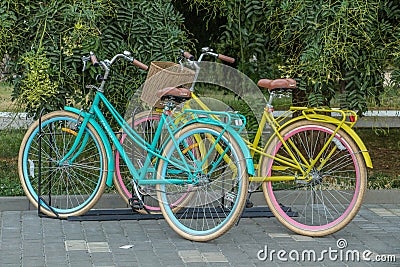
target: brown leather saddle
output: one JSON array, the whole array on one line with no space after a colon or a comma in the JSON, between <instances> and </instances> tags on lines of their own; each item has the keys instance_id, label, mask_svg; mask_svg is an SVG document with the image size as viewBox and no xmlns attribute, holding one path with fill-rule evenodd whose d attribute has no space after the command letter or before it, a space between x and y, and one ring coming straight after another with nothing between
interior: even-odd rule
<instances>
[{"instance_id":1,"label":"brown leather saddle","mask_svg":"<svg viewBox=\"0 0 400 267\"><path fill-rule=\"evenodd\" d=\"M190 99L191 99L191 92L189 89L183 88L171 87L167 87L160 90L156 93L156 95L159 99L155 105L156 107L160 108L164 108L165 104L167 101L171 101L177 104L181 103Z\"/></svg>"},{"instance_id":2,"label":"brown leather saddle","mask_svg":"<svg viewBox=\"0 0 400 267\"><path fill-rule=\"evenodd\" d=\"M288 78L283 78L285 79L279 78L281 79L268 80L270 79L263 79L259 80L257 84L259 87L266 88L271 92L275 90L289 89L293 89L296 88L296 82L294 79Z\"/></svg>"}]
</instances>

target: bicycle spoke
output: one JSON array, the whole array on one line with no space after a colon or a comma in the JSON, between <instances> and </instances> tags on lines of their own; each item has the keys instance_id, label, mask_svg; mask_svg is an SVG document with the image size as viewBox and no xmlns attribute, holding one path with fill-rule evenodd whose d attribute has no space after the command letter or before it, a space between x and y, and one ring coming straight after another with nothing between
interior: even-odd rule
<instances>
[{"instance_id":1,"label":"bicycle spoke","mask_svg":"<svg viewBox=\"0 0 400 267\"><path fill-rule=\"evenodd\" d=\"M244 198L247 193L243 191L244 181L242 175L243 167L242 163L243 157L232 140L225 137L221 138L216 130L209 126L192 125L187 132L182 130L181 136L177 140L179 144L184 143L184 147L188 147L196 142L189 142L196 140L199 145L193 146L193 154L186 158L193 167L192 173L183 173L178 176L169 174L170 162L162 161L159 168L161 177L166 180L173 179L186 179L190 176L193 181L192 187L188 188L183 186L169 187L165 185L159 185L160 191L158 195L160 206L167 221L180 234L186 238L205 241L215 238L232 226L244 204ZM171 143L165 147L168 158L177 159L181 149L177 150ZM174 214L171 207L179 208ZM220 140L216 146L213 140ZM179 204L176 199L180 199Z\"/></svg>"},{"instance_id":2,"label":"bicycle spoke","mask_svg":"<svg viewBox=\"0 0 400 267\"><path fill-rule=\"evenodd\" d=\"M43 212L50 216L55 216L55 212L62 218L72 215L82 214L93 206L104 190L106 175L105 169L107 169L105 149L100 138L90 125L85 130L89 137L84 147L81 147L80 154L73 156L74 160L68 159L62 163L60 162L70 150L76 137L75 131L70 130L76 123L78 115L64 111L57 111L46 115L42 118L41 133L39 137L39 127L38 122L35 122L28 131L26 135L25 141L22 145L24 148L20 154L19 164L22 170L21 182L28 197L35 205L38 205L39 167L40 171L41 185L40 189L41 198L45 200L41 203ZM41 166L39 166L39 156L41 159Z\"/></svg>"},{"instance_id":3,"label":"bicycle spoke","mask_svg":"<svg viewBox=\"0 0 400 267\"><path fill-rule=\"evenodd\" d=\"M331 137L337 127L322 123L313 123L306 121L300 121L290 126L282 134L283 138L290 141L291 151L299 162L306 158L309 163L316 163L313 167L307 170L306 176L302 179L292 181L270 182L263 184L263 190L268 202L277 218L292 230L301 234L316 236L328 234L338 230L348 223L355 215L360 205L365 187L366 172L364 163L355 143L344 132L340 131L332 139ZM275 153L273 159L263 161L263 171L270 171L270 176L291 176L296 177L296 170L291 168L281 168L286 165L281 161L273 160L278 158L283 159L288 158L289 152L283 148L282 142L277 141L276 146L268 148L269 153ZM285 213L287 207L294 213L291 217ZM332 142L327 143L331 138Z\"/></svg>"}]
</instances>

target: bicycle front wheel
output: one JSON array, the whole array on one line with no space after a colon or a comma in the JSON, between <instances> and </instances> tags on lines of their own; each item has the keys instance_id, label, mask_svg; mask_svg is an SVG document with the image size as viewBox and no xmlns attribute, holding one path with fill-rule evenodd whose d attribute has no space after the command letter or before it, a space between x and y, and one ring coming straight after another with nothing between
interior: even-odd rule
<instances>
[{"instance_id":1,"label":"bicycle front wheel","mask_svg":"<svg viewBox=\"0 0 400 267\"><path fill-rule=\"evenodd\" d=\"M366 187L366 167L361 152L355 142L347 133L340 129L337 133L333 133L338 126L320 122L314 122L302 120L294 123L283 129L280 133L290 149L285 148L279 137L274 136L266 149L266 153L273 157L262 157L260 169L262 176L281 177L302 177L301 171L293 166L298 162L306 173L306 179L287 180L268 182L263 182L263 191L269 207L278 220L291 230L299 234L311 236L322 236L334 233L347 225L357 213L361 205ZM322 155L312 168L308 167L318 154ZM327 142L331 135L335 135L331 142ZM289 151L295 156L294 161L290 155Z\"/></svg>"},{"instance_id":2,"label":"bicycle front wheel","mask_svg":"<svg viewBox=\"0 0 400 267\"><path fill-rule=\"evenodd\" d=\"M77 114L65 111L56 111L45 115L41 119L41 132L39 128L39 121L35 122L28 130L21 144L18 164L20 181L28 199L38 208L39 202L39 183L40 185L40 211L49 216L63 218L83 214L95 204L104 191L107 174L107 157L103 142L94 127L89 123L85 129L85 132L79 147L71 157L61 164L59 162L70 150L79 130L79 124L81 119Z\"/></svg>"},{"instance_id":3,"label":"bicycle front wheel","mask_svg":"<svg viewBox=\"0 0 400 267\"><path fill-rule=\"evenodd\" d=\"M157 171L157 177L162 181L157 185L159 205L167 222L178 234L187 239L195 241L208 241L218 237L230 229L240 216L244 206L247 192L248 180L247 168L243 153L235 139L227 131L222 135L221 128L211 125L195 123L185 127L181 130L166 144L163 155L166 159L161 159ZM176 165L190 167L181 169Z\"/></svg>"}]
</instances>

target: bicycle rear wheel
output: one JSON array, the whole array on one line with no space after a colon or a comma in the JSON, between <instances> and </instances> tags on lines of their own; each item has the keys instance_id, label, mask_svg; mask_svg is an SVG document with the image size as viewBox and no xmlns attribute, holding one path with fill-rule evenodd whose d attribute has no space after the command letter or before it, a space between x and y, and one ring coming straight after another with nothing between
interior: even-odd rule
<instances>
[{"instance_id":1,"label":"bicycle rear wheel","mask_svg":"<svg viewBox=\"0 0 400 267\"><path fill-rule=\"evenodd\" d=\"M151 144L152 141L161 118L161 114L153 111L144 111L135 115L134 119L128 120L128 124L145 140ZM131 204L133 188L132 187L132 177L126 164L117 150L115 156L115 172L113 178L114 185L122 198L127 204ZM146 150L142 148L124 132L122 131L120 139L120 142L123 147L126 154L137 170L147 172L146 177L152 180L154 176L154 168L155 164L152 164L149 169L143 171L142 167L148 154ZM142 194L142 199L144 203L144 209L134 209L141 213L147 213L147 211L154 213L159 213L160 211L157 198L155 195L155 185L143 185L140 187ZM164 134L160 138L160 144L164 143Z\"/></svg>"},{"instance_id":2,"label":"bicycle rear wheel","mask_svg":"<svg viewBox=\"0 0 400 267\"><path fill-rule=\"evenodd\" d=\"M39 168L41 169L40 200L41 212L49 216L63 218L83 214L95 204L104 191L107 174L107 157L103 142L93 126L89 123L85 130L87 141L78 157L71 161L67 161L60 165L58 163L70 149L76 137L80 121L77 114L65 111L56 111L45 115L41 119L41 133L39 129L39 121L35 122L28 130L21 144L18 164L20 181L28 199L37 207L39 203L38 191L39 187ZM38 165L41 159L41 166Z\"/></svg>"},{"instance_id":3,"label":"bicycle rear wheel","mask_svg":"<svg viewBox=\"0 0 400 267\"><path fill-rule=\"evenodd\" d=\"M166 144L163 154L168 160L161 159L157 170L157 174L162 183L157 185L159 205L167 222L178 234L187 239L195 241L208 241L218 237L230 229L240 216L245 204L248 182L248 175L244 156L236 140L226 131L221 138L221 128L205 124L196 123L185 127L175 135L175 137ZM182 166L186 164L191 167L189 172L173 166L177 164ZM170 182L172 178L176 180L182 179L183 183ZM219 137L218 146L214 145ZM174 209L179 208L175 213Z\"/></svg>"},{"instance_id":4,"label":"bicycle rear wheel","mask_svg":"<svg viewBox=\"0 0 400 267\"><path fill-rule=\"evenodd\" d=\"M307 174L308 181L304 180L263 182L263 191L270 209L280 222L293 231L299 234L311 236L322 236L334 233L347 225L357 213L361 205L366 187L367 170L361 152L352 138L341 129L334 135L334 139L323 150L324 146L337 127L333 125L321 122L314 122L302 120L289 125L281 131L281 135L289 146L291 151L304 170L318 154L322 153L321 158ZM273 156L273 158L263 156L260 168L262 176L301 176L301 172L288 164L284 163L278 159L285 159L289 163L291 158L288 152L284 147L282 142L275 136L266 148L266 153ZM287 211L293 212L292 216L287 215ZM290 162L294 164L295 160Z\"/></svg>"}]
</instances>

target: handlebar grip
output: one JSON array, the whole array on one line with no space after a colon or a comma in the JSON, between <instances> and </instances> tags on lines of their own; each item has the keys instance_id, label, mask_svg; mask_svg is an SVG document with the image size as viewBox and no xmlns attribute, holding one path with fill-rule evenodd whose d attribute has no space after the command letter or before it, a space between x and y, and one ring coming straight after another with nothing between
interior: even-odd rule
<instances>
[{"instance_id":1,"label":"handlebar grip","mask_svg":"<svg viewBox=\"0 0 400 267\"><path fill-rule=\"evenodd\" d=\"M216 57L219 59L226 62L231 63L233 64L235 61L235 59L231 57L220 54Z\"/></svg>"},{"instance_id":2,"label":"handlebar grip","mask_svg":"<svg viewBox=\"0 0 400 267\"><path fill-rule=\"evenodd\" d=\"M188 59L193 61L194 60L194 56L188 52L186 50L184 53L183 51L183 56Z\"/></svg>"},{"instance_id":3,"label":"handlebar grip","mask_svg":"<svg viewBox=\"0 0 400 267\"><path fill-rule=\"evenodd\" d=\"M98 62L97 58L93 52L90 52L90 59L92 63L95 67L99 66L99 62Z\"/></svg>"},{"instance_id":4,"label":"handlebar grip","mask_svg":"<svg viewBox=\"0 0 400 267\"><path fill-rule=\"evenodd\" d=\"M148 70L148 66L145 64L135 59L133 59L132 64L133 64L142 69L147 71Z\"/></svg>"}]
</instances>

